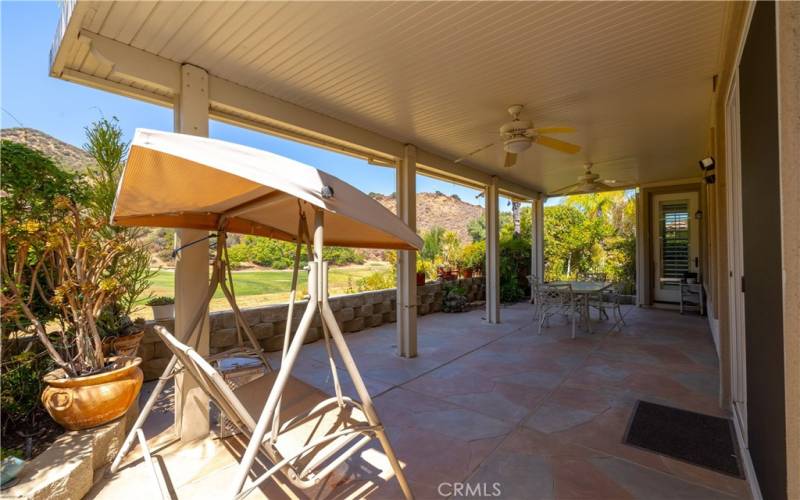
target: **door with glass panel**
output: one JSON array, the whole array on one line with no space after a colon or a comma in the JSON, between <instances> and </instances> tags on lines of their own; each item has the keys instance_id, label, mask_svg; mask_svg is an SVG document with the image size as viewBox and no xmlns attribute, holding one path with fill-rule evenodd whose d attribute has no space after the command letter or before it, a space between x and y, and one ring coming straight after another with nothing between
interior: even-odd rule
<instances>
[{"instance_id":1,"label":"door with glass panel","mask_svg":"<svg viewBox=\"0 0 800 500\"><path fill-rule=\"evenodd\" d=\"M676 303L680 302L680 281L686 272L700 273L699 248L699 220L695 218L698 208L698 192L685 192L654 195L652 203L653 225L653 254L654 270L653 297L654 301Z\"/></svg>"}]
</instances>

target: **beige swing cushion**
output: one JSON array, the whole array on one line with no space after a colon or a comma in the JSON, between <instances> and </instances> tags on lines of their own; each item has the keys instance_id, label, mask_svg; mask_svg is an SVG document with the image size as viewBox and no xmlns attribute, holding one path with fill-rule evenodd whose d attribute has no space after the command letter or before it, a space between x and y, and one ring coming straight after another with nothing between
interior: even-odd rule
<instances>
[{"instance_id":1,"label":"beige swing cushion","mask_svg":"<svg viewBox=\"0 0 800 500\"><path fill-rule=\"evenodd\" d=\"M336 177L317 169L273 153L224 141L182 134L137 128L118 189L111 221L118 225L226 230L230 232L263 236L296 242L299 215L298 200L308 220L314 221L314 208L325 210L325 244L345 247L400 249L412 250L422 248L422 239L395 215L372 198Z\"/></svg>"}]
</instances>

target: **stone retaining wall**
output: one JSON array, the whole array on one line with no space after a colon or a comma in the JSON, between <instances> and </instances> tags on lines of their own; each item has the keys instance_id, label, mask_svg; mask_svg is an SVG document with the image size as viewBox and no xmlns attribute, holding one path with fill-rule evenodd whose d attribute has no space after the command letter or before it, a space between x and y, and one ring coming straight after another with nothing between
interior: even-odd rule
<instances>
[{"instance_id":1,"label":"stone retaining wall","mask_svg":"<svg viewBox=\"0 0 800 500\"><path fill-rule=\"evenodd\" d=\"M25 464L17 479L17 484L0 492L0 498L11 498L23 500L73 500L83 498L103 475L121 447L127 434L132 427L138 415L138 404L134 403L125 415L107 424L90 429L78 431L69 431L60 436L48 449Z\"/></svg>"},{"instance_id":2,"label":"stone retaining wall","mask_svg":"<svg viewBox=\"0 0 800 500\"><path fill-rule=\"evenodd\" d=\"M342 331L346 334L396 321L396 288L331 297L330 303ZM257 308L242 309L243 316L266 351L279 351L282 347L288 309L288 304L275 304ZM154 323L150 323L144 336L138 353L143 359L142 367L146 381L154 379L161 375L170 358L170 353L152 329ZM212 354L225 350L236 345L237 337L233 313L229 310L209 314L211 331L210 346ZM418 315L424 315L442 310L442 282L431 282L417 288L418 306ZM483 277L459 279L458 284L465 289L468 302L484 301L485 293ZM307 343L321 339L322 333L318 314L307 333ZM307 301L300 301L295 304L293 325L297 324L305 309ZM157 322L174 334L174 320Z\"/></svg>"}]
</instances>

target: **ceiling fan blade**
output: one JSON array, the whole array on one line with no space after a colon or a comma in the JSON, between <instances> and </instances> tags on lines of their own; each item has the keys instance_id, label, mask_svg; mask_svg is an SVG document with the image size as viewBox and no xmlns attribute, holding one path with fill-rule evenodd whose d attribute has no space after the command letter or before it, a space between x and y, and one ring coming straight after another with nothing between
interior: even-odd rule
<instances>
[{"instance_id":1,"label":"ceiling fan blade","mask_svg":"<svg viewBox=\"0 0 800 500\"><path fill-rule=\"evenodd\" d=\"M626 184L620 183L616 181L607 180L603 180L596 183L601 184L607 188L614 190L624 190L629 189L635 187L635 184Z\"/></svg>"},{"instance_id":2,"label":"ceiling fan blade","mask_svg":"<svg viewBox=\"0 0 800 500\"><path fill-rule=\"evenodd\" d=\"M494 145L494 143L490 143L488 144L468 153L468 154L455 160L454 159L454 163L459 163L466 159L467 158L472 156Z\"/></svg>"},{"instance_id":3,"label":"ceiling fan blade","mask_svg":"<svg viewBox=\"0 0 800 500\"><path fill-rule=\"evenodd\" d=\"M515 153L510 153L506 152L506 156L504 160L503 161L503 166L507 168L510 168L517 164L517 154Z\"/></svg>"},{"instance_id":4,"label":"ceiling fan blade","mask_svg":"<svg viewBox=\"0 0 800 500\"><path fill-rule=\"evenodd\" d=\"M569 154L576 154L581 150L580 146L549 137L539 135L533 141L543 146L547 147Z\"/></svg>"},{"instance_id":5,"label":"ceiling fan blade","mask_svg":"<svg viewBox=\"0 0 800 500\"><path fill-rule=\"evenodd\" d=\"M566 186L551 192L548 196L554 195L559 196L570 194L572 192L578 187L584 183L581 182Z\"/></svg>"},{"instance_id":6,"label":"ceiling fan blade","mask_svg":"<svg viewBox=\"0 0 800 500\"><path fill-rule=\"evenodd\" d=\"M551 127L543 127L531 129L530 130L538 134L566 133L572 133L576 132L576 129L572 127L563 126L553 126Z\"/></svg>"}]
</instances>

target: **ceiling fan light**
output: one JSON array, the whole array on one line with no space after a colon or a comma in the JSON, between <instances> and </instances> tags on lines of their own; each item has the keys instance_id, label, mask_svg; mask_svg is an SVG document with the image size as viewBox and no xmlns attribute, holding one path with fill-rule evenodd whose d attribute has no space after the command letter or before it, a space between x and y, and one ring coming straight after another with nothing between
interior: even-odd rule
<instances>
[{"instance_id":1,"label":"ceiling fan light","mask_svg":"<svg viewBox=\"0 0 800 500\"><path fill-rule=\"evenodd\" d=\"M531 139L526 137L521 137L517 138L512 138L504 141L504 150L510 153L518 154L530 148L532 143Z\"/></svg>"}]
</instances>

